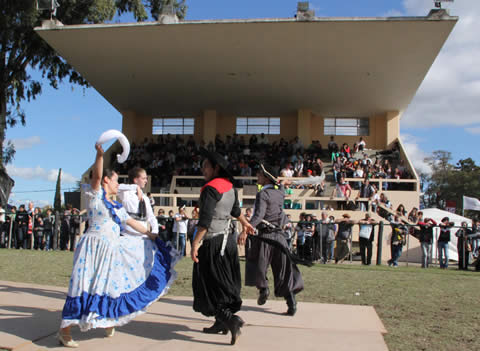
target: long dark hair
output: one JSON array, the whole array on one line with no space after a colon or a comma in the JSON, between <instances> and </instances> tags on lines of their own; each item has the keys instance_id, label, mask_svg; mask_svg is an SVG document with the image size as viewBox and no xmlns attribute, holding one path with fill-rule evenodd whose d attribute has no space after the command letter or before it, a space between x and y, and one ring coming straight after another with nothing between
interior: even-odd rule
<instances>
[{"instance_id":1,"label":"long dark hair","mask_svg":"<svg viewBox=\"0 0 480 351\"><path fill-rule=\"evenodd\" d=\"M103 169L101 181L102 183L104 182L104 178L107 177L110 179L111 179L114 174L116 174L117 173L113 170L108 168L104 168L106 169Z\"/></svg>"}]
</instances>

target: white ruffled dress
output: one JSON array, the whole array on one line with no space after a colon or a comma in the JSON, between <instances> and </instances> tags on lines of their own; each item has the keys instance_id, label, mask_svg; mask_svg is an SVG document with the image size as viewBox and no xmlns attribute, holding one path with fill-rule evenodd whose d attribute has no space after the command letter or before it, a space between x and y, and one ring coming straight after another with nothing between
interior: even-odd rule
<instances>
[{"instance_id":1,"label":"white ruffled dress","mask_svg":"<svg viewBox=\"0 0 480 351\"><path fill-rule=\"evenodd\" d=\"M82 188L82 193L86 198L89 227L86 233L81 237L75 251L72 273L67 297L62 314L61 328L77 324L83 332L93 328L104 328L124 325L137 316L145 312L147 307L167 292L177 275L173 268L181 257L176 250L159 239L154 240L129 236L120 236L120 227L114 220L110 212L114 210L123 225L129 217L123 206L115 210L103 201L103 189L95 191L88 185Z\"/></svg>"}]
</instances>

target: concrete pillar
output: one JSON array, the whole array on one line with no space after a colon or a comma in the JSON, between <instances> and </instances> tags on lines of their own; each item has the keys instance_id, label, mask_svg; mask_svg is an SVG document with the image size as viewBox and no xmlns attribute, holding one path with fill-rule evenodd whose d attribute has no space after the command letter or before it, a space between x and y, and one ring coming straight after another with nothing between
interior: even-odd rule
<instances>
[{"instance_id":1,"label":"concrete pillar","mask_svg":"<svg viewBox=\"0 0 480 351\"><path fill-rule=\"evenodd\" d=\"M386 113L386 147L390 147L392 142L394 142L400 135L400 118L401 114L397 111L390 111Z\"/></svg>"},{"instance_id":2,"label":"concrete pillar","mask_svg":"<svg viewBox=\"0 0 480 351\"><path fill-rule=\"evenodd\" d=\"M312 115L311 110L307 109L299 109L297 116L297 134L299 138L303 143L306 148L310 144L312 139L311 122Z\"/></svg>"},{"instance_id":3,"label":"concrete pillar","mask_svg":"<svg viewBox=\"0 0 480 351\"><path fill-rule=\"evenodd\" d=\"M135 126L137 121L136 122L137 117L134 111L126 111L122 113L122 132L127 138L130 142L135 141L133 140L137 137L136 133L137 129Z\"/></svg>"},{"instance_id":4,"label":"concrete pillar","mask_svg":"<svg viewBox=\"0 0 480 351\"><path fill-rule=\"evenodd\" d=\"M202 138L207 144L211 141L214 142L216 134L217 134L217 114L216 110L205 110L203 113L203 133Z\"/></svg>"}]
</instances>

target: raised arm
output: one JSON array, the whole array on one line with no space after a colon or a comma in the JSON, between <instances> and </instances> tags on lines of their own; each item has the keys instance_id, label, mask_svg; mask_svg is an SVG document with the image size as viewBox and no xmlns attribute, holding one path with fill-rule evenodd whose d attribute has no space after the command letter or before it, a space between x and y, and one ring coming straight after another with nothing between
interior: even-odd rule
<instances>
[{"instance_id":1,"label":"raised arm","mask_svg":"<svg viewBox=\"0 0 480 351\"><path fill-rule=\"evenodd\" d=\"M103 156L104 152L102 147L101 144L95 144L95 148L97 151L95 161L92 170L92 176L90 184L93 190L99 190L100 188L102 178L103 168Z\"/></svg>"}]
</instances>

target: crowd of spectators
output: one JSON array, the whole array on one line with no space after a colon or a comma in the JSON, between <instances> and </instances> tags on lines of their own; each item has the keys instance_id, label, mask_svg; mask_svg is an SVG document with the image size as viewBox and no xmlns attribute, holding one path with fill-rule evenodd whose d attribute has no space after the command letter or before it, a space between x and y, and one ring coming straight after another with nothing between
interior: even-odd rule
<instances>
[{"instance_id":1,"label":"crowd of spectators","mask_svg":"<svg viewBox=\"0 0 480 351\"><path fill-rule=\"evenodd\" d=\"M314 141L306 147L298 137L288 141L283 138L277 141L270 142L266 134L252 135L248 138L234 134L233 136L227 135L224 139L218 134L214 141L207 143L203 142L197 143L191 135L185 139L181 136L163 135L158 136L155 140L146 138L142 143L132 143L130 157L125 163L115 165L116 170L121 174L126 174L132 167L143 167L152 177L152 186L166 187L174 175L201 175L201 158L200 149L204 148L210 151L216 151L223 155L229 161L231 173L235 176L255 176L254 170L259 161L271 165L281 176L294 177L319 176L323 169L322 158L329 158L328 150L323 149L319 141ZM112 155L112 164L114 159Z\"/></svg>"},{"instance_id":2,"label":"crowd of spectators","mask_svg":"<svg viewBox=\"0 0 480 351\"><path fill-rule=\"evenodd\" d=\"M27 249L31 249L49 251L56 249L74 251L77 235L80 234L80 225L82 218L80 211L67 204L66 209L56 217L51 208L41 209L30 202L27 207L23 204L18 207L12 205L6 212L0 205L0 248L5 248L9 246L20 250Z\"/></svg>"}]
</instances>

